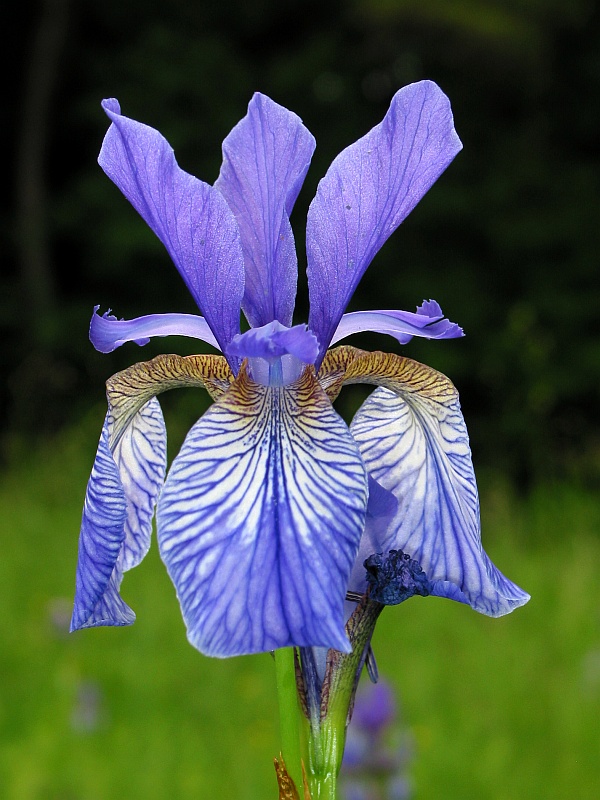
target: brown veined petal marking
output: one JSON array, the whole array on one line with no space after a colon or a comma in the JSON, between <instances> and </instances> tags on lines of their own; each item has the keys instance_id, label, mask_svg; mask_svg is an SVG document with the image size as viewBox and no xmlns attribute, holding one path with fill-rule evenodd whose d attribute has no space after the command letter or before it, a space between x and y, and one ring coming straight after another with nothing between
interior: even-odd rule
<instances>
[{"instance_id":1,"label":"brown veined petal marking","mask_svg":"<svg viewBox=\"0 0 600 800\"><path fill-rule=\"evenodd\" d=\"M215 401L225 393L235 378L223 356L205 355L182 356L170 354L158 356L150 361L137 363L111 377L107 382L107 395L109 410L113 419L110 445L114 447L135 415L149 399L165 391L176 388L193 387L201 387L206 389Z\"/></svg>"}]
</instances>

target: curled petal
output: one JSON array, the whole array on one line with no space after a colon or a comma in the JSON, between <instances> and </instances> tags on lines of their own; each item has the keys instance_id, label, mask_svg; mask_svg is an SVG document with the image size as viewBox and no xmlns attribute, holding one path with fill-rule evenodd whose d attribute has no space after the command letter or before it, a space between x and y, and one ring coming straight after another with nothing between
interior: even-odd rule
<instances>
[{"instance_id":1,"label":"curled petal","mask_svg":"<svg viewBox=\"0 0 600 800\"><path fill-rule=\"evenodd\" d=\"M244 289L244 274L243 257L238 228L233 214L219 191L182 170L176 162L172 148L160 133L154 129L121 115L118 101L109 98L101 104L112 123L105 137L98 160L101 167L119 188L163 243L193 296L222 350L239 331L239 312Z\"/></svg>"},{"instance_id":2,"label":"curled petal","mask_svg":"<svg viewBox=\"0 0 600 800\"><path fill-rule=\"evenodd\" d=\"M318 352L318 343L316 337L308 330L306 325L302 324L289 328L282 325L276 320L260 328L253 328L235 337L229 347L229 352L241 358L263 358L267 360L280 358L285 355L292 355L305 364L313 364Z\"/></svg>"},{"instance_id":3,"label":"curled petal","mask_svg":"<svg viewBox=\"0 0 600 800\"><path fill-rule=\"evenodd\" d=\"M158 400L154 397L138 412L125 432L115 444L113 448L113 457L119 469L120 478L127 502L127 514L125 522L125 536L121 550L119 566L124 572L138 565L146 554L150 546L152 523L157 499L163 485L166 471L166 431L162 413Z\"/></svg>"},{"instance_id":4,"label":"curled petal","mask_svg":"<svg viewBox=\"0 0 600 800\"><path fill-rule=\"evenodd\" d=\"M361 277L376 253L445 169L462 147L454 128L449 101L437 85L428 80L408 86L397 92L383 121L365 136L338 155L321 181L308 213L307 230L307 246L310 307L309 326L319 338L323 354Z\"/></svg>"},{"instance_id":5,"label":"curled petal","mask_svg":"<svg viewBox=\"0 0 600 800\"><path fill-rule=\"evenodd\" d=\"M317 379L332 403L338 396L343 386L347 370L352 363L361 355L367 355L367 352L347 345L342 345L327 351L317 374Z\"/></svg>"},{"instance_id":6,"label":"curled petal","mask_svg":"<svg viewBox=\"0 0 600 800\"><path fill-rule=\"evenodd\" d=\"M224 357L211 355L182 356L172 355L159 355L150 361L138 363L112 376L107 382L107 396L112 418L110 430L110 444L113 449L134 419L136 414L150 399L163 392L174 388L197 387L205 388L215 400L228 389L233 377Z\"/></svg>"},{"instance_id":7,"label":"curled petal","mask_svg":"<svg viewBox=\"0 0 600 800\"><path fill-rule=\"evenodd\" d=\"M299 378L306 364L313 364L318 354L318 342L315 336L308 330L306 325L298 325L288 329L276 320L260 328L253 328L235 337L229 347L229 354L241 359L248 358L249 374L253 380L264 385L288 385Z\"/></svg>"},{"instance_id":8,"label":"curled petal","mask_svg":"<svg viewBox=\"0 0 600 800\"><path fill-rule=\"evenodd\" d=\"M465 333L457 324L445 319L438 304L433 301L429 301L414 312L384 310L380 311L361 311L348 313L343 315L331 341L332 345L352 334L367 331L391 335L401 344L405 344L414 336L430 339L445 339L461 337ZM429 312L434 313L425 313L425 308Z\"/></svg>"},{"instance_id":9,"label":"curled petal","mask_svg":"<svg viewBox=\"0 0 600 800\"><path fill-rule=\"evenodd\" d=\"M224 160L215 186L223 194L235 216L240 230L245 266L244 311L252 327L260 327L275 319L287 326L291 325L296 293L297 263L294 241L289 216L305 177L315 146L315 140L297 116L260 93L256 93L249 104L247 115L235 126L223 143Z\"/></svg>"},{"instance_id":10,"label":"curled petal","mask_svg":"<svg viewBox=\"0 0 600 800\"><path fill-rule=\"evenodd\" d=\"M348 652L343 611L346 586L364 524L367 496L366 477L357 447L308 367L299 381L286 387L265 387L250 381L243 368L232 387L192 428L169 473L158 507L158 532L160 551L177 591L191 643L207 655L223 657L271 650L279 647L321 645Z\"/></svg>"},{"instance_id":11,"label":"curled petal","mask_svg":"<svg viewBox=\"0 0 600 800\"><path fill-rule=\"evenodd\" d=\"M136 616L119 596L111 580L125 535L124 530L126 515L126 499L116 464L108 445L108 419L104 424L94 465L87 488L80 534L74 609L70 630L101 624L131 624Z\"/></svg>"},{"instance_id":12,"label":"curled petal","mask_svg":"<svg viewBox=\"0 0 600 800\"><path fill-rule=\"evenodd\" d=\"M107 353L111 352L125 343L132 341L141 346L147 344L152 337L157 336L179 335L202 340L219 349L219 345L206 320L201 316L185 314L160 314L148 315L129 320L117 319L108 312L103 315L97 314L99 306L96 306L90 324L90 339L95 348L100 352Z\"/></svg>"},{"instance_id":13,"label":"curled petal","mask_svg":"<svg viewBox=\"0 0 600 800\"><path fill-rule=\"evenodd\" d=\"M492 616L500 616L527 602L529 596L500 572L484 552L481 542L478 495L466 429L455 388L445 376L414 361L381 353L357 357L346 372L346 381L374 383L387 388L378 388L359 409L351 425L351 432L358 444L368 472L398 499L398 508L379 544L382 551L403 550L419 563L434 586L434 593L468 602L476 611Z\"/></svg>"},{"instance_id":14,"label":"curled petal","mask_svg":"<svg viewBox=\"0 0 600 800\"><path fill-rule=\"evenodd\" d=\"M449 581L433 581L431 584L431 588L430 595L449 599L466 604L470 604L468 599L460 590L456 585Z\"/></svg>"},{"instance_id":15,"label":"curled petal","mask_svg":"<svg viewBox=\"0 0 600 800\"><path fill-rule=\"evenodd\" d=\"M87 489L80 534L75 599L71 630L102 625L128 625L134 621L135 615L119 594L123 572L138 564L149 549L152 523L157 496L163 483L166 466L166 438L163 417L157 400L153 399L136 413L116 443L111 446L114 419L110 409L105 420L95 461Z\"/></svg>"}]
</instances>

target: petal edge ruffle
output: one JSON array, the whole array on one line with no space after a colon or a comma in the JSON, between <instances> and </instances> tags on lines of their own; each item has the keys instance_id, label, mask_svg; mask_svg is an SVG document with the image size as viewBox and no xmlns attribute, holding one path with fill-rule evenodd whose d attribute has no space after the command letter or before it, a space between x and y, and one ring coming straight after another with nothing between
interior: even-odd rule
<instances>
[{"instance_id":1,"label":"petal edge ruffle","mask_svg":"<svg viewBox=\"0 0 600 800\"><path fill-rule=\"evenodd\" d=\"M179 335L198 339L206 342L219 349L219 345L206 320L202 316L175 313L147 315L130 320L118 319L108 312L102 315L98 314L99 306L95 306L90 324L89 339L99 352L110 353L127 342L134 342L141 346L147 344L150 338L157 336Z\"/></svg>"},{"instance_id":2,"label":"petal edge ruffle","mask_svg":"<svg viewBox=\"0 0 600 800\"><path fill-rule=\"evenodd\" d=\"M406 344L414 336L430 339L442 339L457 338L464 335L462 328L446 319L435 301L428 301L431 307L426 310L438 312L434 314L426 313L423 306L418 308L416 313L396 310L362 311L348 313L343 315L334 333L331 341L332 345L351 335L361 332L367 331L385 334L392 336L401 344Z\"/></svg>"}]
</instances>

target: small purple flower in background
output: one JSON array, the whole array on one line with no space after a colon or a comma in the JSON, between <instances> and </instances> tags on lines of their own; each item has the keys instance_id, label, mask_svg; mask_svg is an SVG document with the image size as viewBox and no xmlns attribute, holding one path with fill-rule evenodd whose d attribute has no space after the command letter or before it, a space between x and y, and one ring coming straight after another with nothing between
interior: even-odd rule
<instances>
[{"instance_id":1,"label":"small purple flower in background","mask_svg":"<svg viewBox=\"0 0 600 800\"><path fill-rule=\"evenodd\" d=\"M93 312L89 338L104 353L131 341L143 346L152 336L183 335L207 341L224 355L181 357L169 354L131 367L107 381L108 410L87 491L80 536L75 604L71 628L131 624L136 616L119 594L123 573L141 561L148 550L155 508L159 550L176 588L191 643L205 654L223 657L287 647L323 647L349 653L346 595L366 592L365 559L381 553L377 581L384 603L406 599L393 564L395 588L384 590L387 554L401 550L422 569L425 592L459 600L488 615L499 616L526 602L529 597L496 569L481 547L477 491L466 431L455 388L445 376L404 357L330 345L361 331L385 332L403 345L415 335L433 339L461 337L461 328L446 319L436 301L426 301L414 312L383 310L343 313L371 259L461 149L448 99L433 82L423 81L398 90L383 121L333 160L309 209L306 232L310 309L307 325L292 325L298 265L289 217L310 163L315 141L297 116L259 93L252 98L245 116L224 140L220 176L213 187L180 170L168 142L155 130L122 115L116 99L102 103L111 123L98 158L101 166L162 241L203 315L155 314L127 321ZM204 386L216 402L192 428L167 474L165 426L156 394L182 386ZM331 406L344 384L363 382L378 386L348 427ZM251 328L241 333L240 310Z\"/></svg>"},{"instance_id":2,"label":"small purple flower in background","mask_svg":"<svg viewBox=\"0 0 600 800\"><path fill-rule=\"evenodd\" d=\"M90 733L98 729L102 724L105 718L104 700L103 693L99 685L92 681L83 681L77 686L76 695L71 717L71 724L73 729L81 733Z\"/></svg>"},{"instance_id":3,"label":"small purple flower in background","mask_svg":"<svg viewBox=\"0 0 600 800\"><path fill-rule=\"evenodd\" d=\"M48 617L50 629L55 636L61 638L68 637L72 612L72 601L65 597L55 597L50 599L48 606Z\"/></svg>"},{"instance_id":4,"label":"small purple flower in background","mask_svg":"<svg viewBox=\"0 0 600 800\"><path fill-rule=\"evenodd\" d=\"M346 745L340 777L340 794L343 800L408 800L412 795L411 783L407 773L407 767L413 755L411 736L402 724L393 690L387 682L381 680L375 684L361 684L357 692L352 719L347 732Z\"/></svg>"}]
</instances>

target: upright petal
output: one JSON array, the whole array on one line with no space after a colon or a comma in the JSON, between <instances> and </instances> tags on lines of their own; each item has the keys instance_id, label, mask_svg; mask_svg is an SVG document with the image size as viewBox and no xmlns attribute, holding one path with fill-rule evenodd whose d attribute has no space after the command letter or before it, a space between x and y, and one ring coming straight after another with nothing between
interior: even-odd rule
<instances>
[{"instance_id":1,"label":"upright petal","mask_svg":"<svg viewBox=\"0 0 600 800\"><path fill-rule=\"evenodd\" d=\"M80 533L74 610L70 630L103 625L127 625L134 621L135 615L119 594L123 572L138 564L148 551L156 500L164 479L166 464L166 438L163 417L157 400L153 398L137 412L118 438L114 438L114 415L109 411L104 424L94 465L88 484Z\"/></svg>"},{"instance_id":2,"label":"upright petal","mask_svg":"<svg viewBox=\"0 0 600 800\"><path fill-rule=\"evenodd\" d=\"M243 304L244 311L252 327L259 327L275 320L287 326L291 325L296 293L297 261L294 242L289 216L305 177L316 143L298 116L257 92L249 104L247 115L235 126L223 143L224 160L216 186L224 196L235 215L241 234L245 265L245 292Z\"/></svg>"},{"instance_id":3,"label":"upright petal","mask_svg":"<svg viewBox=\"0 0 600 800\"><path fill-rule=\"evenodd\" d=\"M455 388L445 376L411 360L379 353L358 357L346 373L348 382L368 382L382 385L361 406L351 425L351 432L358 444L368 472L398 499L397 512L388 527L388 534L381 543L383 551L402 550L418 562L437 591L433 593L465 600L477 611L492 616L500 616L527 602L529 596L502 574L492 563L482 548L477 490L466 429ZM453 584L459 591L455 597L447 583Z\"/></svg>"},{"instance_id":4,"label":"upright petal","mask_svg":"<svg viewBox=\"0 0 600 800\"><path fill-rule=\"evenodd\" d=\"M121 115L118 102L113 99L103 101L103 108L112 123L105 137L99 157L99 164L132 204L164 244L210 327L222 351L239 331L239 313L244 290L243 257L237 223L222 195L213 187L184 172L177 164L172 148L160 133L152 128Z\"/></svg>"},{"instance_id":5,"label":"upright petal","mask_svg":"<svg viewBox=\"0 0 600 800\"><path fill-rule=\"evenodd\" d=\"M454 128L449 101L436 84L428 80L408 86L397 92L383 121L366 135L337 156L320 184L309 210L307 228L307 245L310 306L309 327L318 337L324 352L359 281L375 254L449 164L462 147Z\"/></svg>"},{"instance_id":6,"label":"upright petal","mask_svg":"<svg viewBox=\"0 0 600 800\"><path fill-rule=\"evenodd\" d=\"M364 524L367 497L366 474L357 447L308 367L298 382L284 387L265 387L251 381L243 369L229 391L192 428L169 473L158 507L159 548L178 593L191 643L207 655L223 657L271 650L279 647L321 645L347 651L343 611L346 586Z\"/></svg>"}]
</instances>

